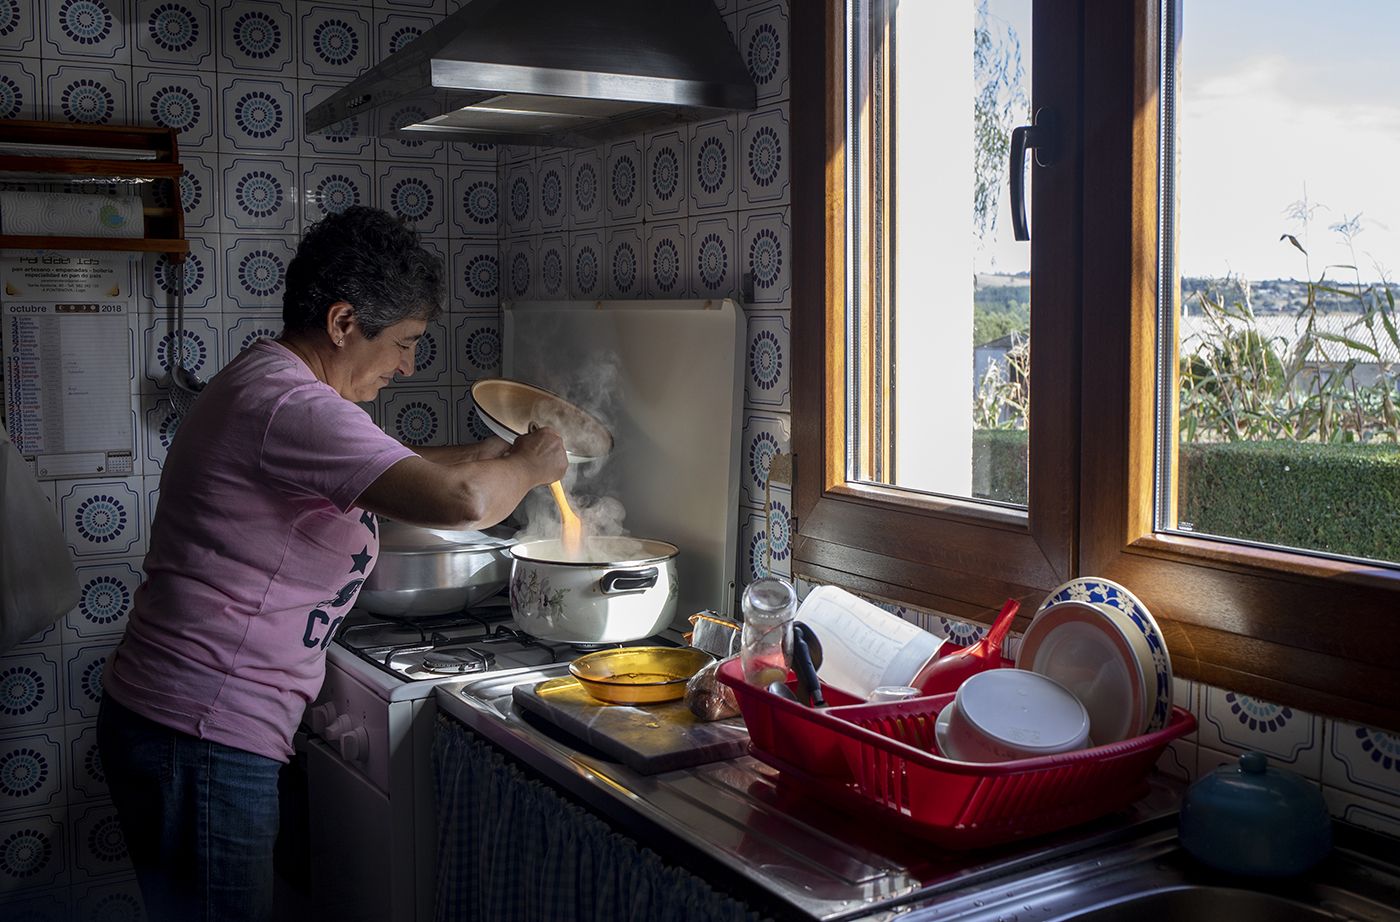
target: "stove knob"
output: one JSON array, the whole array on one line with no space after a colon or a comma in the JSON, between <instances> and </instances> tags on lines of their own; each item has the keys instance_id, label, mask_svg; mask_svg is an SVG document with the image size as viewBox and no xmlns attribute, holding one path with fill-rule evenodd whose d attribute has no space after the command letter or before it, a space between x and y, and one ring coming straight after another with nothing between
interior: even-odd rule
<instances>
[{"instance_id":1,"label":"stove knob","mask_svg":"<svg viewBox=\"0 0 1400 922\"><path fill-rule=\"evenodd\" d=\"M351 729L351 719L349 715L340 715L330 722L325 728L322 736L329 741L336 741L341 736Z\"/></svg>"},{"instance_id":2,"label":"stove knob","mask_svg":"<svg viewBox=\"0 0 1400 922\"><path fill-rule=\"evenodd\" d=\"M342 734L338 742L342 758L350 762L367 762L369 753L369 740L367 730L363 727L357 727Z\"/></svg>"},{"instance_id":3,"label":"stove knob","mask_svg":"<svg viewBox=\"0 0 1400 922\"><path fill-rule=\"evenodd\" d=\"M318 735L324 736L327 726L336 718L336 708L333 701L312 707L310 714L310 720L312 731Z\"/></svg>"}]
</instances>

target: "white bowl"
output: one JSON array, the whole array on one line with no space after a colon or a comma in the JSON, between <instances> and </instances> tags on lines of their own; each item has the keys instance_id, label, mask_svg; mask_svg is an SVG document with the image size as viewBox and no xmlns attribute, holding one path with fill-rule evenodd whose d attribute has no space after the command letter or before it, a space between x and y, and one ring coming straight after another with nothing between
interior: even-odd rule
<instances>
[{"instance_id":1,"label":"white bowl","mask_svg":"<svg viewBox=\"0 0 1400 922\"><path fill-rule=\"evenodd\" d=\"M962 761L999 761L1039 757L1085 748L1089 739L1089 716L1083 705L1071 691L1046 676L1017 669L993 669L973 675L962 683L953 701L943 711L948 712L944 737L940 740L935 720L935 739L952 757Z\"/></svg>"},{"instance_id":2,"label":"white bowl","mask_svg":"<svg viewBox=\"0 0 1400 922\"><path fill-rule=\"evenodd\" d=\"M1073 692L1083 703L1090 716L1092 741L1099 745L1127 740L1146 731L1152 716L1156 679L1152 654L1146 639L1124 612L1102 603L1069 600L1055 603L1039 612L1023 636L1017 659L1017 667L1052 678Z\"/></svg>"}]
</instances>

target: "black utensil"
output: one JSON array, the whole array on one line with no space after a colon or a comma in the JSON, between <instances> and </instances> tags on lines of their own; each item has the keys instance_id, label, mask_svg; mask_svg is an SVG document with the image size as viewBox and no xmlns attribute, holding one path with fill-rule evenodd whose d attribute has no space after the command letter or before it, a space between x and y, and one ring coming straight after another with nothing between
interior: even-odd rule
<instances>
[{"instance_id":1,"label":"black utensil","mask_svg":"<svg viewBox=\"0 0 1400 922\"><path fill-rule=\"evenodd\" d=\"M800 702L815 707L826 707L809 639L816 637L807 626L799 623L794 625L792 640L792 655L790 664L796 676Z\"/></svg>"}]
</instances>

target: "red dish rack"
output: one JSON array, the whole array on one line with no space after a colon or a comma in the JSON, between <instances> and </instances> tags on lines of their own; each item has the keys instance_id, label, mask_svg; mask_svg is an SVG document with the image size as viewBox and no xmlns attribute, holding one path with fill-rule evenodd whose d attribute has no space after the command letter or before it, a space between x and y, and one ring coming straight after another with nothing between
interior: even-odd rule
<instances>
[{"instance_id":1,"label":"red dish rack","mask_svg":"<svg viewBox=\"0 0 1400 922\"><path fill-rule=\"evenodd\" d=\"M780 770L789 779L851 812L868 815L872 807L904 829L947 849L980 848L1064 829L1127 807L1147 792L1147 775L1168 743L1195 730L1195 717L1176 706L1166 728L1125 741L1057 755L995 763L962 763L937 754L933 726L939 712L955 698L952 693L883 704L866 704L836 689L823 686L830 708L814 709L745 683L736 659L720 665L719 678L733 689L750 734L752 755Z\"/></svg>"}]
</instances>

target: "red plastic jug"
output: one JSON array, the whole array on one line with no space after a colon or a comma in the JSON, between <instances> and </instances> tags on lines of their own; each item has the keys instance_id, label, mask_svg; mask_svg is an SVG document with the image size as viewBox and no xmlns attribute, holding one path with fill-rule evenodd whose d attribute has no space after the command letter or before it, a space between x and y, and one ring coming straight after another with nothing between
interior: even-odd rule
<instances>
[{"instance_id":1,"label":"red plastic jug","mask_svg":"<svg viewBox=\"0 0 1400 922\"><path fill-rule=\"evenodd\" d=\"M977 673L1002 666L1001 648L1019 607L1019 600L1008 599L993 622L987 634L978 642L936 658L924 667L911 683L924 696L955 692L965 679Z\"/></svg>"}]
</instances>

